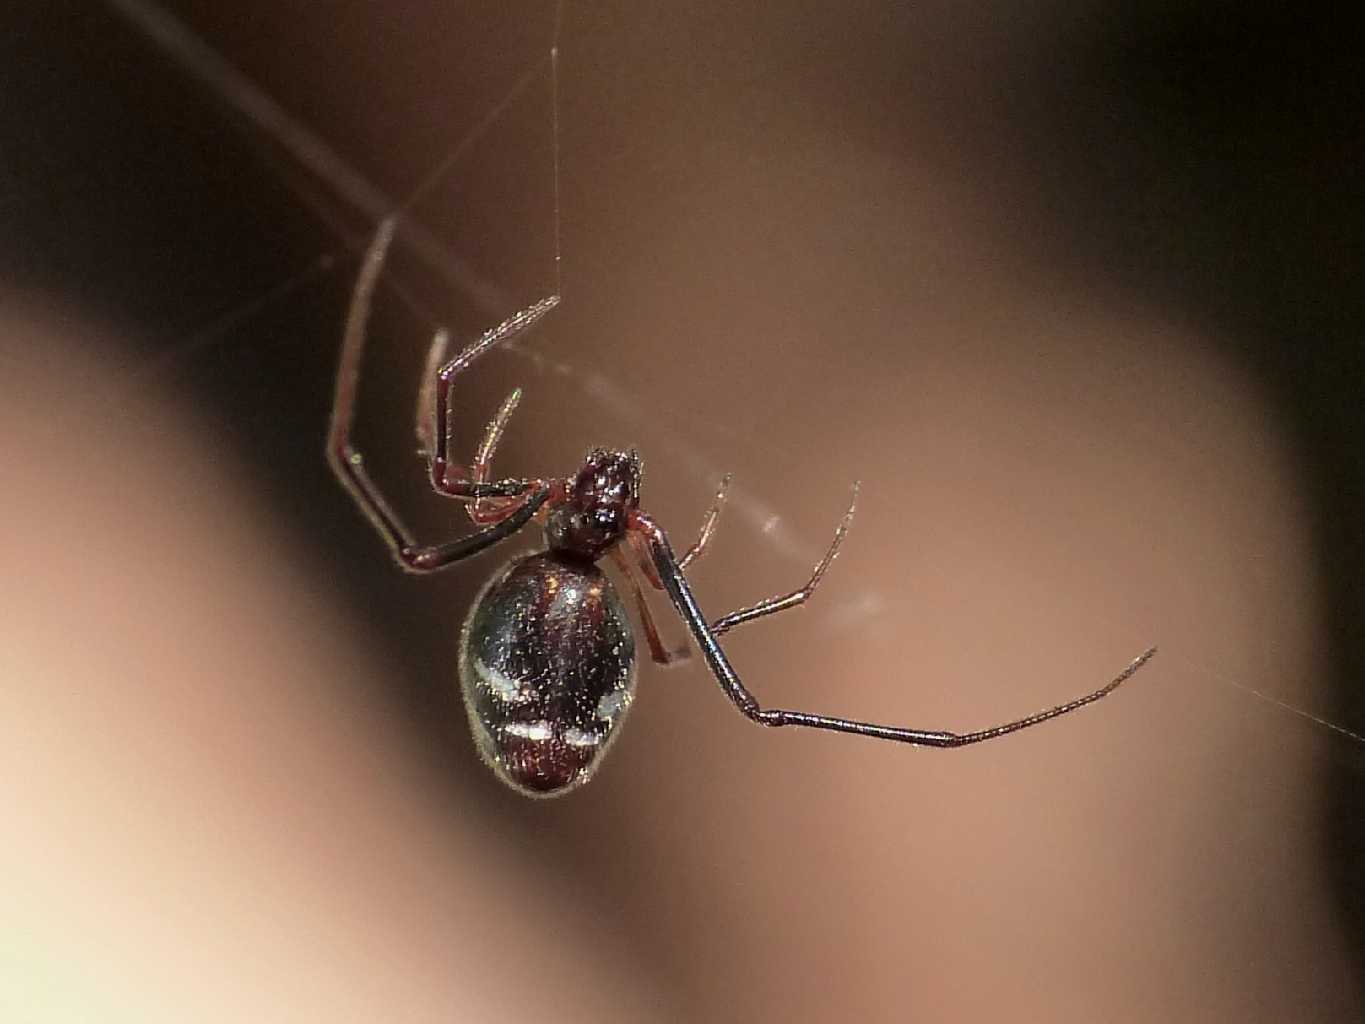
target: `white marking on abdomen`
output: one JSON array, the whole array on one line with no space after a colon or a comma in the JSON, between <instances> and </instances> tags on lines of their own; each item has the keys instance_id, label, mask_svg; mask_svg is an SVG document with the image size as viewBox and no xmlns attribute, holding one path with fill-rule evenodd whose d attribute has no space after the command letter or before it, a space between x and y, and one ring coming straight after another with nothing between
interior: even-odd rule
<instances>
[{"instance_id":1,"label":"white marking on abdomen","mask_svg":"<svg viewBox=\"0 0 1365 1024\"><path fill-rule=\"evenodd\" d=\"M472 659L474 669L479 679L497 698L506 703L521 703L526 701L529 695L523 692L521 681L513 678L484 663L481 658L476 656Z\"/></svg>"},{"instance_id":2,"label":"white marking on abdomen","mask_svg":"<svg viewBox=\"0 0 1365 1024\"><path fill-rule=\"evenodd\" d=\"M564 733L564 740L568 745L576 747L596 747L602 742L603 736L575 727L568 727Z\"/></svg>"},{"instance_id":3,"label":"white marking on abdomen","mask_svg":"<svg viewBox=\"0 0 1365 1024\"><path fill-rule=\"evenodd\" d=\"M507 734L532 741L542 742L551 739L553 735L553 731L548 721L542 720L528 723L516 722L507 724L503 729Z\"/></svg>"}]
</instances>

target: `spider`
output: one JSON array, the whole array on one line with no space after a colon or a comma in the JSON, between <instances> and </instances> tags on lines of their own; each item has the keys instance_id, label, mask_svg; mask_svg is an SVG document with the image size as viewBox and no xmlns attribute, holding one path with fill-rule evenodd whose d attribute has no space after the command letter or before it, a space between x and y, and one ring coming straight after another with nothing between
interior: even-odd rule
<instances>
[{"instance_id":1,"label":"spider","mask_svg":"<svg viewBox=\"0 0 1365 1024\"><path fill-rule=\"evenodd\" d=\"M417 433L436 493L463 501L473 522L483 529L453 542L426 546L417 543L368 476L349 440L371 300L396 226L392 217L381 223L360 270L346 322L327 446L329 465L405 570L419 575L441 571L508 538L535 520L544 526L546 549L514 560L488 580L463 626L458 656L462 693L477 750L498 777L526 796L559 796L588 782L614 739L635 694L635 640L624 602L596 563L611 556L630 587L653 661L666 664L688 657L688 650L669 650L661 641L634 569L670 599L726 696L750 720L766 726L802 726L939 748L963 747L1008 734L1072 712L1109 694L1157 653L1147 649L1106 685L1074 700L1008 723L964 733L899 727L761 706L732 667L717 638L737 626L802 604L811 597L838 551L854 516L858 487L827 551L804 586L708 622L683 572L708 546L730 479L723 479L694 544L679 559L663 529L640 507L641 459L636 451L593 448L573 477L489 480L492 455L521 395L514 389L490 422L469 466L450 464L449 392L452 384L480 355L523 334L559 303L551 296L509 318L446 362L448 334L437 331L418 396Z\"/></svg>"}]
</instances>

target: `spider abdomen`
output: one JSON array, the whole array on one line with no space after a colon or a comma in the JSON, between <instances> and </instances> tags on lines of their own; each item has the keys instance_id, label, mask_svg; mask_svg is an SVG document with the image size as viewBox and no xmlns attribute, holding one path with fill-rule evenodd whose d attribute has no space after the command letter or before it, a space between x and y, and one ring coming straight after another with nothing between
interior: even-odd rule
<instances>
[{"instance_id":1,"label":"spider abdomen","mask_svg":"<svg viewBox=\"0 0 1365 1024\"><path fill-rule=\"evenodd\" d=\"M480 754L498 776L518 790L532 796L556 796L585 783L597 768L635 694L635 645L628 613L609 579L592 564L545 552L515 560L494 576L475 603L462 632L459 667L462 691L475 742Z\"/></svg>"}]
</instances>

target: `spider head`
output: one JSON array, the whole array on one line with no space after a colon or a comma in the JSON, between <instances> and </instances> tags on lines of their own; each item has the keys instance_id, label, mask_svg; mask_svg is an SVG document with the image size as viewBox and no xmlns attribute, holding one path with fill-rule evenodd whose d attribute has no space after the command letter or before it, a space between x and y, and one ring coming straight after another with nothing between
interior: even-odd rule
<instances>
[{"instance_id":1,"label":"spider head","mask_svg":"<svg viewBox=\"0 0 1365 1024\"><path fill-rule=\"evenodd\" d=\"M545 528L550 550L588 560L597 560L624 535L629 512L638 508L642 463L638 452L595 449L589 452L581 469L567 485L564 501L551 512Z\"/></svg>"}]
</instances>

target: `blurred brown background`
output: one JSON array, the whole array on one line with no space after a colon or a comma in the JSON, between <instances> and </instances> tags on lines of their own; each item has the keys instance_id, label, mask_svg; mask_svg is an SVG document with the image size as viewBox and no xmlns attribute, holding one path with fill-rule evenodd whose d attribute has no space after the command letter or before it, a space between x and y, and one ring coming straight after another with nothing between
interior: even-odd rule
<instances>
[{"instance_id":1,"label":"blurred brown background","mask_svg":"<svg viewBox=\"0 0 1365 1024\"><path fill-rule=\"evenodd\" d=\"M457 628L482 579L532 535L434 581L404 578L326 471L320 453L342 316L375 213L420 187L376 314L359 431L377 474L424 537L463 529L457 510L425 494L410 428L416 374L436 322L469 337L554 286L549 3L168 4L204 52L149 29L142 2L55 3L0 14L0 292L2 302L0 760L8 825L0 851L0 1018L7 1020L988 1020L1360 1020L1365 956L1365 743L1271 703L1279 700L1362 734L1362 593L1361 84L1348 34L1311 6L1293 19L1244 4L566 4L560 40L563 305L522 350L490 359L456 399L468 440L515 382L527 393L498 458L506 473L568 473L590 443L637 444L645 454L647 505L676 538L690 537L721 473L736 473L733 502L693 581L713 615L800 581L828 539L855 477L865 481L858 522L816 602L728 640L737 667L765 702L929 728L986 726L1092 689L1152 642L1162 655L1113 698L1068 720L965 752L937 752L746 724L699 665L644 673L632 723L594 783L566 800L532 804L503 789L473 756L453 675ZM265 121L279 112L331 152L310 170Z\"/></svg>"}]
</instances>

